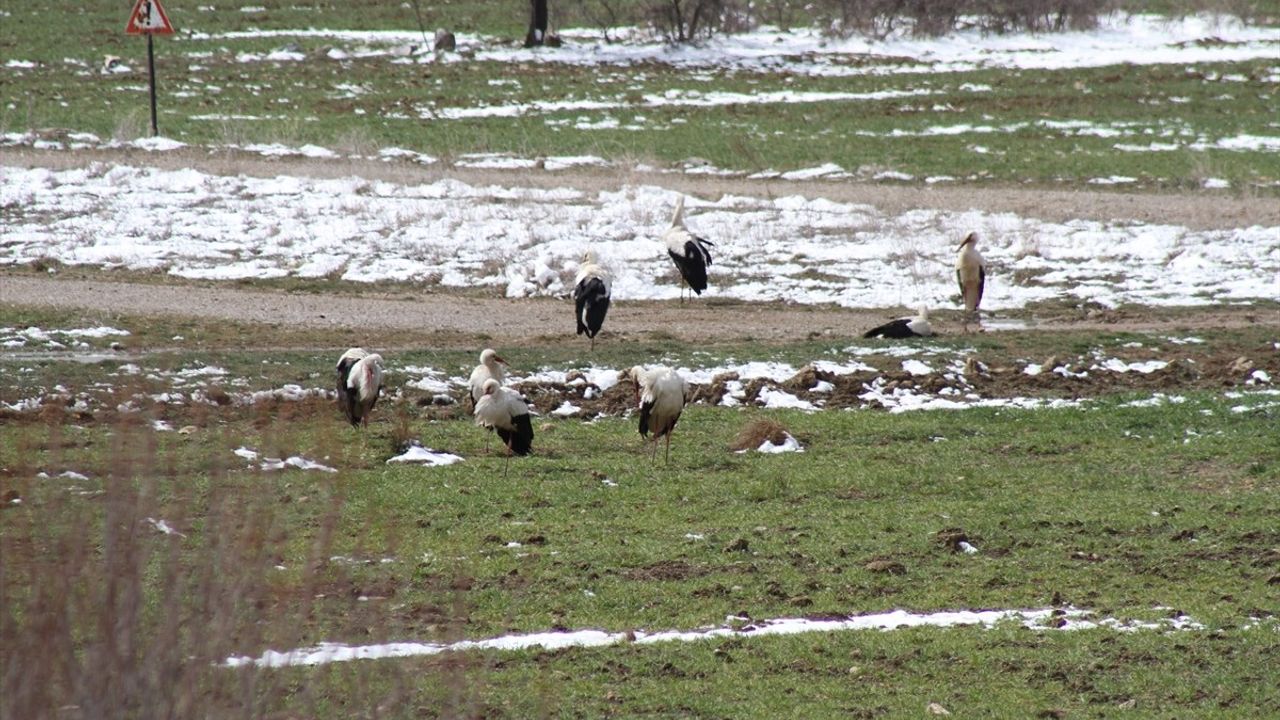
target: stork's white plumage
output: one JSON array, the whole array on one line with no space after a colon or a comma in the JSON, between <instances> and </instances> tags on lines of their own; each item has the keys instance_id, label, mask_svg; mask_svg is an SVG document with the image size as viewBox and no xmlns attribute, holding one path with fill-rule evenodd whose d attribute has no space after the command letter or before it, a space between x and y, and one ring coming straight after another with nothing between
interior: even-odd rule
<instances>
[{"instance_id":1,"label":"stork's white plumage","mask_svg":"<svg viewBox=\"0 0 1280 720\"><path fill-rule=\"evenodd\" d=\"M635 366L625 373L635 385L638 405L640 411L639 432L647 440L652 434L653 452L655 458L658 439L666 436L666 452L664 457L668 462L671 435L684 407L688 390L687 382L675 371L665 366L649 368Z\"/></svg>"},{"instance_id":2,"label":"stork's white plumage","mask_svg":"<svg viewBox=\"0 0 1280 720\"><path fill-rule=\"evenodd\" d=\"M524 456L530 454L533 437L533 431L529 408L515 391L502 387L497 380L489 379L484 382L481 396L475 407L475 424L496 431L507 449L508 461L511 454Z\"/></svg>"},{"instance_id":3,"label":"stork's white plumage","mask_svg":"<svg viewBox=\"0 0 1280 720\"><path fill-rule=\"evenodd\" d=\"M678 198L669 229L664 233L663 238L669 255L675 264L681 276L681 300L683 300L683 287L686 283L694 292L700 295L707 287L707 268L713 262L708 248L714 244L693 234L685 227L683 214L684 200L683 195Z\"/></svg>"},{"instance_id":4,"label":"stork's white plumage","mask_svg":"<svg viewBox=\"0 0 1280 720\"><path fill-rule=\"evenodd\" d=\"M916 316L899 318L871 329L864 334L863 338L874 338L878 337L891 338L902 338L933 335L933 331L929 322L927 307L922 306Z\"/></svg>"},{"instance_id":5,"label":"stork's white plumage","mask_svg":"<svg viewBox=\"0 0 1280 720\"><path fill-rule=\"evenodd\" d=\"M353 426L367 426L369 416L379 397L382 386L383 369L381 356L377 354L369 354L360 349L356 349L363 354L350 363L344 383L339 394L346 417ZM339 369L343 364L343 359L339 361ZM349 359L345 353L344 360Z\"/></svg>"},{"instance_id":6,"label":"stork's white plumage","mask_svg":"<svg viewBox=\"0 0 1280 720\"><path fill-rule=\"evenodd\" d=\"M470 396L472 403L473 412L480 398L484 393L483 389L485 382L491 379L498 381L499 385L505 377L503 366L507 364L505 360L497 355L494 350L486 348L479 356L480 364L473 369L469 379Z\"/></svg>"},{"instance_id":7,"label":"stork's white plumage","mask_svg":"<svg viewBox=\"0 0 1280 720\"><path fill-rule=\"evenodd\" d=\"M970 319L978 321L978 310L985 288L985 262L976 249L977 233L970 232L959 246L956 264L956 275L965 310L965 330Z\"/></svg>"},{"instance_id":8,"label":"stork's white plumage","mask_svg":"<svg viewBox=\"0 0 1280 720\"><path fill-rule=\"evenodd\" d=\"M586 334L591 342L591 348L594 349L594 339L601 328L611 302L611 274L597 262L597 258L594 252L589 250L584 255L576 277L574 294L577 335Z\"/></svg>"}]
</instances>

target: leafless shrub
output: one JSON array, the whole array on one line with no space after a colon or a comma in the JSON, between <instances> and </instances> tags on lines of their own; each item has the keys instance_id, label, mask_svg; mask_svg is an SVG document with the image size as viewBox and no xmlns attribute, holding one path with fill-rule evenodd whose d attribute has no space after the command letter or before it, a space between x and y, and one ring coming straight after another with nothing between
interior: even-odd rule
<instances>
[{"instance_id":1,"label":"leafless shrub","mask_svg":"<svg viewBox=\"0 0 1280 720\"><path fill-rule=\"evenodd\" d=\"M661 34L670 43L683 43L710 36L716 29L716 20L724 10L726 0L661 0L648 6L648 14L650 25Z\"/></svg>"},{"instance_id":2,"label":"leafless shrub","mask_svg":"<svg viewBox=\"0 0 1280 720\"><path fill-rule=\"evenodd\" d=\"M325 701L270 668L226 668L228 657L315 643L306 634L325 584L345 569L327 566L343 510L342 481L308 476L306 493L313 498L299 577L279 581L275 565L298 554L297 528L284 522L285 482L247 482L229 475L236 459L229 439L206 437L202 443L172 445L164 449L144 414L118 415L100 460L64 456L79 444L65 440L64 421L52 416L17 440L26 458L42 458L12 468L26 479L6 478L6 494L22 499L19 505L7 500L0 535L0 718L208 717L247 718L278 716L281 707L295 707L294 715L318 716ZM377 667L380 683L371 683L372 668L346 668L353 689L343 697L353 715L372 716L406 696L410 681L395 667ZM90 480L62 490L55 479L34 480L35 471L96 462ZM188 416L200 433L216 433L220 421ZM341 447L330 434L313 440L326 447ZM271 421L288 420L289 410L276 409ZM264 450L279 441L263 435Z\"/></svg>"},{"instance_id":3,"label":"leafless shrub","mask_svg":"<svg viewBox=\"0 0 1280 720\"><path fill-rule=\"evenodd\" d=\"M989 32L1001 33L1027 30L1039 32L1086 29L1096 26L1099 16L1115 8L1112 0L821 0L814 6L819 18L825 18L824 24L834 35L845 36L855 33L884 37L898 30L905 30L917 36L940 36L965 27L973 26Z\"/></svg>"}]
</instances>

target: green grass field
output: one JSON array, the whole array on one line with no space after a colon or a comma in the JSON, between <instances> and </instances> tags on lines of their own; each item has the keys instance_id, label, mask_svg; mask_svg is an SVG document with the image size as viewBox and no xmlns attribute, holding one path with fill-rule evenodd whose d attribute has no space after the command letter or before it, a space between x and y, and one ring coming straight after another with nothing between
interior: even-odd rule
<instances>
[{"instance_id":1,"label":"green grass field","mask_svg":"<svg viewBox=\"0 0 1280 720\"><path fill-rule=\"evenodd\" d=\"M38 308L0 297L0 336L108 325L130 334L7 345L0 352L0 718L198 717L211 718L850 717L1133 718L1280 718L1280 525L1280 399L1266 380L1247 386L1240 359L1280 380L1275 303L1257 302L1249 319L1211 327L1199 308L1116 308L1110 318L1159 318L1168 331L1109 330L1074 301L1011 314L1086 321L1083 326L933 338L937 369L972 357L992 370L971 389L982 396L1080 403L1063 409L978 408L893 414L855 400L874 373L841 382L828 409L816 412L693 404L679 421L668 463L643 446L633 415L608 410L630 403L624 385L591 406L591 420L548 415L574 389L525 387L539 409L533 457L513 459L457 405L434 405L412 365L465 376L482 344L493 344L523 372L661 361L698 368L731 362L849 360L862 339L819 335L783 346L746 337L695 346L668 334L604 338L588 361L581 345L550 336L528 345L403 330L377 336L388 363L387 392L367 430L350 429L327 397L340 340L325 330ZM156 39L162 134L196 146L315 143L354 156L399 146L452 162L467 154L597 155L616 163L678 168L693 156L733 171L792 170L834 162L864 180L886 171L977 185L1090 188L1089 179L1130 176L1125 192L1196 193L1213 177L1244 197L1280 193L1274 150L1131 151L1115 145L1276 135L1276 61L828 78L740 71L554 66L473 59L417 65L380 57L329 60L329 48L355 53L362 43L303 37L221 37L229 32L312 28L417 31L412 4L383 2L178 3L167 1L179 36ZM129 141L147 135L144 41L123 35L128 2L0 5L0 131L66 141L70 131ZM742 629L702 641L507 651L488 649L297 667L227 666L227 660L318 646L454 642L558 631L652 632ZM888 611L1057 610L1056 622L763 636L743 628L777 618L834 619ZM424 3L425 26L517 40L525 33L525 3ZM870 93L917 92L893 99L664 108L644 99L688 91ZM1177 363L1161 373L1069 379L1021 372L1028 363L1154 357ZM620 109L558 109L517 117L445 119L446 112L516 102L620 102ZM333 279L261 281L255 288L319 294L418 293L419 286L346 284ZM806 451L775 455L733 450L763 419L781 424ZM387 463L412 440L465 458L437 468ZM76 269L90 278L182 284L166 275ZM901 356L858 350L858 356L902 383ZM264 470L264 460L298 456L335 470ZM307 61L241 61L297 42ZM1066 612L1121 627L1060 630ZM1225 8L1164 1L1139 7L1171 13ZM120 56L132 71L99 73L105 55ZM288 384L314 391L304 399L279 398ZM61 270L42 261L12 274ZM142 162L125 149L114 162Z\"/></svg>"},{"instance_id":2,"label":"green grass field","mask_svg":"<svg viewBox=\"0 0 1280 720\"><path fill-rule=\"evenodd\" d=\"M78 364L55 352L6 364L6 402L51 382L107 397L88 410L58 405L2 417L0 543L4 556L5 664L22 670L6 684L6 707L24 718L52 705L211 716L506 717L692 716L723 717L920 715L932 701L959 715L1017 718L1035 716L1227 717L1268 714L1279 700L1266 659L1280 648L1274 618L1280 449L1274 397L1189 389L1182 403L1128 408L1137 395L1122 391L1064 410L983 409L893 414L872 410L803 412L694 406L681 418L668 464L650 461L630 418L538 419L534 456L506 462L497 441L456 410L419 404L420 391L382 402L368 430L346 428L330 400L268 401L248 406L140 401L136 398L188 387L162 373L211 364L229 371L213 383L246 391L297 384L328 387L332 350L247 351L262 338L198 323L149 325L144 319L28 309L0 315L0 326L83 327L105 322L141 331L122 340L144 373L121 376L118 361ZM1156 623L1184 614L1205 629L1128 632L997 627L853 632L547 651L481 651L289 669L220 668L225 659L332 642L359 645L402 641L439 643L559 629L654 632L720 626L727 616L824 618L905 609L913 612L1081 607L1094 618ZM1028 333L983 339L989 361L1035 355L1048 345L1117 348L1141 335L1052 337ZM801 454L736 454L730 447L746 426L767 416L805 444ZM385 463L410 438L466 458L436 469ZM270 458L300 455L336 471L264 471L232 452L243 446ZM797 359L825 350L726 344L711 357ZM400 351L396 362L464 370L471 354ZM1262 329L1211 334L1207 345L1230 354L1271 337ZM529 367L573 363L568 348L505 349ZM606 364L643 350L632 342L604 350ZM274 330L282 348L306 346L312 337ZM979 552L961 554L945 540L959 530ZM202 340L198 350L172 350L174 333ZM143 411L121 414L114 407L130 400ZM151 430L152 419L183 432Z\"/></svg>"},{"instance_id":3,"label":"green grass field","mask_svg":"<svg viewBox=\"0 0 1280 720\"><path fill-rule=\"evenodd\" d=\"M1274 136L1276 93L1273 61L1105 67L1085 69L916 73L830 77L731 70L686 70L656 64L628 67L505 62L477 59L417 64L390 56L358 57L364 43L323 37L221 37L226 33L314 28L416 31L412 7L386 3L264 3L258 13L220 4L211 10L174 7L171 20L186 33L157 39L161 134L195 145L316 144L346 153L370 154L387 147L406 148L449 161L471 153L507 153L523 157L592 154L609 160L678 167L694 157L737 172L784 171L835 163L864 179L885 171L965 182L1071 186L1118 176L1145 190L1197 190L1209 179L1226 180L1237 192L1274 194L1280 182L1273 153L1216 148L1222 139ZM5 48L5 55L37 66L12 70L5 83L7 101L0 109L0 132L71 130L127 141L148 134L145 43L123 34L124 10L100 0L52 11L47 6L14 8L7 22L23 34ZM524 16L520 3L433 4L427 24L500 37L522 37ZM884 99L743 104L702 108L654 105L652 98L711 90L752 96L768 93L910 93ZM562 107L515 117L445 118L450 111L539 101ZM306 61L245 61L287 46L308 55ZM98 72L106 55L120 56L133 70L119 74ZM332 60L325 54L334 47L354 55L352 59ZM618 107L579 110L583 102L607 102ZM863 59L870 66L896 64L897 58ZM1196 140L1205 148L1159 149Z\"/></svg>"}]
</instances>

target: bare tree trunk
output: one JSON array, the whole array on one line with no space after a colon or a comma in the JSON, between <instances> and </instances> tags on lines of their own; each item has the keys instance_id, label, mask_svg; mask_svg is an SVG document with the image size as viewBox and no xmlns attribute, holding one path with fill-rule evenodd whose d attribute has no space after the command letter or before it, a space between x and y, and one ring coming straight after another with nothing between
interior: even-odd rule
<instances>
[{"instance_id":1,"label":"bare tree trunk","mask_svg":"<svg viewBox=\"0 0 1280 720\"><path fill-rule=\"evenodd\" d=\"M543 45L546 38L548 23L548 0L531 0L531 14L529 30L524 43L524 47L529 48Z\"/></svg>"}]
</instances>

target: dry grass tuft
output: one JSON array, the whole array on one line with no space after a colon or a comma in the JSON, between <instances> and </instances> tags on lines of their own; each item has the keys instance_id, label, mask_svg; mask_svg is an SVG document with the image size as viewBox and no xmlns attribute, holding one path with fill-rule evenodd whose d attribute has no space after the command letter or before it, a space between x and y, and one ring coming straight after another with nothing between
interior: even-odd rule
<instances>
[{"instance_id":1,"label":"dry grass tuft","mask_svg":"<svg viewBox=\"0 0 1280 720\"><path fill-rule=\"evenodd\" d=\"M767 440L772 444L779 445L785 442L788 431L783 425L771 419L765 418L760 418L752 421L745 426L735 439L730 448L736 451L753 450L760 447Z\"/></svg>"}]
</instances>

